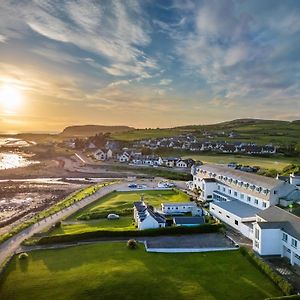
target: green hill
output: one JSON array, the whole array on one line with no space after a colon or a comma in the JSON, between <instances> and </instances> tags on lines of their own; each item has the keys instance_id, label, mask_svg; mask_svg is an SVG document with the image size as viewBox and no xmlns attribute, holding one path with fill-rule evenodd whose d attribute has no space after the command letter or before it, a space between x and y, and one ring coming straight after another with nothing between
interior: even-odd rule
<instances>
[{"instance_id":1,"label":"green hill","mask_svg":"<svg viewBox=\"0 0 300 300\"><path fill-rule=\"evenodd\" d=\"M76 126L72 126L66 127L60 135L65 136L85 136L83 137L93 136L99 133L109 133L107 132L114 133L119 133L126 132L132 130L133 130L133 128L128 126L114 126L94 125L74 125Z\"/></svg>"},{"instance_id":2,"label":"green hill","mask_svg":"<svg viewBox=\"0 0 300 300\"><path fill-rule=\"evenodd\" d=\"M158 129L133 129L129 131L120 132L112 134L112 138L119 140L130 141L152 138L159 138L177 136L181 134L192 134L197 137L199 141L206 140L236 142L234 141L254 142L258 144L266 144L271 143L275 145L279 145L285 147L293 147L300 151L300 120L290 122L288 121L267 120L255 119L237 119L231 121L207 125L193 125L170 128ZM231 137L229 133L233 133Z\"/></svg>"}]
</instances>

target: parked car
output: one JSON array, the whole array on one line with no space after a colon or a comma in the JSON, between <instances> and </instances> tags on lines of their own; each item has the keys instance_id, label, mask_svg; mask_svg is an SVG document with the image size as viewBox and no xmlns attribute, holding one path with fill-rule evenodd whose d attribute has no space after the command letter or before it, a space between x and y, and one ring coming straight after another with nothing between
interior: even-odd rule
<instances>
[{"instance_id":1,"label":"parked car","mask_svg":"<svg viewBox=\"0 0 300 300\"><path fill-rule=\"evenodd\" d=\"M133 183L127 185L129 186L127 187L132 188L137 188L137 184Z\"/></svg>"},{"instance_id":2,"label":"parked car","mask_svg":"<svg viewBox=\"0 0 300 300\"><path fill-rule=\"evenodd\" d=\"M107 218L109 220L113 220L118 219L121 217L119 215L112 213L108 215Z\"/></svg>"}]
</instances>

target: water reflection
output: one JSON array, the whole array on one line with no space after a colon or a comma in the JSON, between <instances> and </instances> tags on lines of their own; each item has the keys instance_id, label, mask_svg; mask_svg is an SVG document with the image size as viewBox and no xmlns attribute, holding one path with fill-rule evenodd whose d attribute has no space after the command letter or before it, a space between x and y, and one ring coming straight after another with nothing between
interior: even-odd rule
<instances>
[{"instance_id":1,"label":"water reflection","mask_svg":"<svg viewBox=\"0 0 300 300\"><path fill-rule=\"evenodd\" d=\"M38 163L35 161L31 161L27 159L24 155L15 153L0 153L0 170L7 169L22 167L24 167L34 163Z\"/></svg>"}]
</instances>

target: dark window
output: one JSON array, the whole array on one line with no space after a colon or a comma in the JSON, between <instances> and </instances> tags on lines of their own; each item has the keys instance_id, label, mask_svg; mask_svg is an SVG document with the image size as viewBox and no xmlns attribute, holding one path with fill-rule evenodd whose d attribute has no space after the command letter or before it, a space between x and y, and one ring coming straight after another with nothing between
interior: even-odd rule
<instances>
[{"instance_id":1,"label":"dark window","mask_svg":"<svg viewBox=\"0 0 300 300\"><path fill-rule=\"evenodd\" d=\"M221 210L220 212L219 210L219 214L222 214Z\"/></svg>"},{"instance_id":2,"label":"dark window","mask_svg":"<svg viewBox=\"0 0 300 300\"><path fill-rule=\"evenodd\" d=\"M238 221L236 219L235 221L235 225L238 225Z\"/></svg>"},{"instance_id":3,"label":"dark window","mask_svg":"<svg viewBox=\"0 0 300 300\"><path fill-rule=\"evenodd\" d=\"M230 218L230 216L228 215L225 216L228 218Z\"/></svg>"}]
</instances>

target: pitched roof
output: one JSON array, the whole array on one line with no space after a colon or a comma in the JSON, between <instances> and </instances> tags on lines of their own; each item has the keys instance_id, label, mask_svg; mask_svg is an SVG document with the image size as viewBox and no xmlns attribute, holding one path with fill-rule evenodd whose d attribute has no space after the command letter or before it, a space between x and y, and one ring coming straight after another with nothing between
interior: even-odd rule
<instances>
[{"instance_id":1,"label":"pitched roof","mask_svg":"<svg viewBox=\"0 0 300 300\"><path fill-rule=\"evenodd\" d=\"M246 173L239 170L233 169L223 165L209 164L205 164L201 166L200 165L199 169L214 173L219 174L243 181L245 181L251 184L259 186L262 186L266 188L271 189L275 188L275 187L281 182L273 178L268 177L250 173Z\"/></svg>"},{"instance_id":2,"label":"pitched roof","mask_svg":"<svg viewBox=\"0 0 300 300\"><path fill-rule=\"evenodd\" d=\"M273 206L257 213L258 216L268 222L277 223L278 228L282 229L287 233L296 238L300 241L300 218L276 206Z\"/></svg>"}]
</instances>

